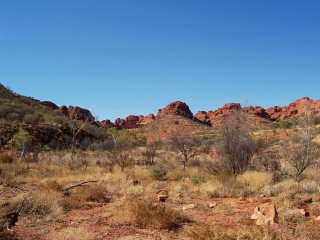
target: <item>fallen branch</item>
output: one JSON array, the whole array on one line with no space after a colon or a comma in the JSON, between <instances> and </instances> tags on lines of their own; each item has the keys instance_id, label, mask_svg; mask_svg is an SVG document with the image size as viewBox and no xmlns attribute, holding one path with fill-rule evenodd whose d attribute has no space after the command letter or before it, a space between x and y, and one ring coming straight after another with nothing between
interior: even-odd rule
<instances>
[{"instance_id":1,"label":"fallen branch","mask_svg":"<svg viewBox=\"0 0 320 240\"><path fill-rule=\"evenodd\" d=\"M89 183L94 183L99 181L96 180L90 180L92 181L88 181L82 182L80 183L69 187L62 190L63 192L67 192L72 189L83 185Z\"/></svg>"}]
</instances>

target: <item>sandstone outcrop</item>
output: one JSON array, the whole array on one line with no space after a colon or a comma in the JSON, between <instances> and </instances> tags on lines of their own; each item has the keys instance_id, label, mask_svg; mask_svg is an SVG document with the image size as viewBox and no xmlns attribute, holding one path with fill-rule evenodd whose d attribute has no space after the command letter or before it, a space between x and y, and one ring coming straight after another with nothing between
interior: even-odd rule
<instances>
[{"instance_id":1,"label":"sandstone outcrop","mask_svg":"<svg viewBox=\"0 0 320 240\"><path fill-rule=\"evenodd\" d=\"M292 119L290 118L296 117L300 117L306 114L312 114L310 113L316 114L320 114L320 100L313 100L308 97L304 97L302 98L297 100L287 106L282 107L276 106L267 109L266 111L270 116L273 120Z\"/></svg>"},{"instance_id":2,"label":"sandstone outcrop","mask_svg":"<svg viewBox=\"0 0 320 240\"><path fill-rule=\"evenodd\" d=\"M265 205L258 206L255 208L253 213L251 217L251 219L256 221L256 225L271 225L277 223L278 223L278 215L277 210L275 206L271 204L263 204Z\"/></svg>"},{"instance_id":3,"label":"sandstone outcrop","mask_svg":"<svg viewBox=\"0 0 320 240\"><path fill-rule=\"evenodd\" d=\"M193 118L193 115L189 108L189 107L186 103L178 101L168 104L165 108L159 109L157 114L157 118L168 115L177 115L185 117L191 119Z\"/></svg>"},{"instance_id":4,"label":"sandstone outcrop","mask_svg":"<svg viewBox=\"0 0 320 240\"><path fill-rule=\"evenodd\" d=\"M54 110L59 109L59 108L55 103L48 101L44 101L40 102L41 104Z\"/></svg>"}]
</instances>

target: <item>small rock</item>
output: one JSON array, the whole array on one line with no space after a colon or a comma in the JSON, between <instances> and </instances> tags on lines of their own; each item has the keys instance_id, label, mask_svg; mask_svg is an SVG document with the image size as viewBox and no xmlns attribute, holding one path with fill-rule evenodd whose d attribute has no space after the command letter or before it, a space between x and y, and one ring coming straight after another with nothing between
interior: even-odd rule
<instances>
[{"instance_id":1,"label":"small rock","mask_svg":"<svg viewBox=\"0 0 320 240\"><path fill-rule=\"evenodd\" d=\"M320 216L319 216L315 218L316 221L320 221Z\"/></svg>"},{"instance_id":2,"label":"small rock","mask_svg":"<svg viewBox=\"0 0 320 240\"><path fill-rule=\"evenodd\" d=\"M163 202L165 202L168 198L168 191L163 189L161 190L160 190L156 192L158 200L158 201Z\"/></svg>"},{"instance_id":3,"label":"small rock","mask_svg":"<svg viewBox=\"0 0 320 240\"><path fill-rule=\"evenodd\" d=\"M271 204L263 204L265 205L258 206L255 208L253 213L251 217L252 220L256 220L256 225L271 225L275 223L278 223L278 214L275 206Z\"/></svg>"},{"instance_id":4,"label":"small rock","mask_svg":"<svg viewBox=\"0 0 320 240\"><path fill-rule=\"evenodd\" d=\"M194 209L195 208L195 204L187 204L189 205L184 205L182 208L182 210Z\"/></svg>"},{"instance_id":5,"label":"small rock","mask_svg":"<svg viewBox=\"0 0 320 240\"><path fill-rule=\"evenodd\" d=\"M245 201L247 199L245 197L241 196L239 199L239 201Z\"/></svg>"},{"instance_id":6,"label":"small rock","mask_svg":"<svg viewBox=\"0 0 320 240\"><path fill-rule=\"evenodd\" d=\"M304 209L298 209L298 210L303 216L307 217L311 216L309 215L311 214Z\"/></svg>"},{"instance_id":7,"label":"small rock","mask_svg":"<svg viewBox=\"0 0 320 240\"><path fill-rule=\"evenodd\" d=\"M209 206L209 208L213 208L217 206L217 203L210 203Z\"/></svg>"}]
</instances>

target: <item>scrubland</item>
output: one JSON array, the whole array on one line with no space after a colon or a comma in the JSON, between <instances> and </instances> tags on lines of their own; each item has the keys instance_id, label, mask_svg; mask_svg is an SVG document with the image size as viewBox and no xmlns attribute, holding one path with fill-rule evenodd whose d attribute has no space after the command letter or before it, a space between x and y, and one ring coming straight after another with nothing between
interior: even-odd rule
<instances>
[{"instance_id":1,"label":"scrubland","mask_svg":"<svg viewBox=\"0 0 320 240\"><path fill-rule=\"evenodd\" d=\"M264 131L251 129L244 121L237 118L227 123L214 135L200 136L189 132L175 131L168 141L147 143L143 145L129 146L125 144L125 138L114 136L115 144L111 149L82 150L76 145L71 149L39 151L36 155L31 152L22 154L19 148L2 151L0 155L0 239L81 239L85 240L102 239L186 239L205 240L228 239L232 240L257 239L303 239L307 240L320 239L320 188L319 161L320 153L318 144L319 128L315 125L302 125L290 131L290 135L287 140L267 141L256 136L263 136ZM276 208L275 222L257 225L257 221L251 217L255 210L265 205L270 205Z\"/></svg>"}]
</instances>

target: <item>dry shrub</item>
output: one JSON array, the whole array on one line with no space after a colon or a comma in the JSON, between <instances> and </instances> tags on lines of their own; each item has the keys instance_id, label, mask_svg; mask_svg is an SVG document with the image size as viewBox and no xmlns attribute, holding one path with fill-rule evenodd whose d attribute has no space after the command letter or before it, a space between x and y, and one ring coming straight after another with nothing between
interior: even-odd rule
<instances>
[{"instance_id":1,"label":"dry shrub","mask_svg":"<svg viewBox=\"0 0 320 240\"><path fill-rule=\"evenodd\" d=\"M288 179L290 180L285 180L279 183L273 185L269 185L264 188L264 193L269 196L277 196L282 194L285 192L293 192L297 193L299 190L299 185L296 181L292 180Z\"/></svg>"},{"instance_id":2,"label":"dry shrub","mask_svg":"<svg viewBox=\"0 0 320 240\"><path fill-rule=\"evenodd\" d=\"M320 190L320 186L318 182L309 180L304 180L299 183L299 193L304 193L309 194L318 193Z\"/></svg>"},{"instance_id":3,"label":"dry shrub","mask_svg":"<svg viewBox=\"0 0 320 240\"><path fill-rule=\"evenodd\" d=\"M128 200L130 214L133 221L136 224L140 227L145 228L156 230L161 229L170 229L178 227L180 223L186 220L173 210L162 204L159 205L144 199L132 198Z\"/></svg>"},{"instance_id":4,"label":"dry shrub","mask_svg":"<svg viewBox=\"0 0 320 240\"><path fill-rule=\"evenodd\" d=\"M252 194L252 189L231 178L229 180L222 182L217 182L212 185L212 190L209 194L210 197L215 198L233 197L248 196Z\"/></svg>"},{"instance_id":5,"label":"dry shrub","mask_svg":"<svg viewBox=\"0 0 320 240\"><path fill-rule=\"evenodd\" d=\"M81 228L69 227L63 229L58 233L53 234L52 239L59 240L91 240L95 239L94 234L91 232L86 228Z\"/></svg>"},{"instance_id":6,"label":"dry shrub","mask_svg":"<svg viewBox=\"0 0 320 240\"><path fill-rule=\"evenodd\" d=\"M53 180L48 180L50 181L47 181L39 186L43 189L44 189L56 191L61 191L63 190L63 186L59 183L58 182Z\"/></svg>"},{"instance_id":7,"label":"dry shrub","mask_svg":"<svg viewBox=\"0 0 320 240\"><path fill-rule=\"evenodd\" d=\"M45 190L39 189L34 191L33 191L18 197L14 200L15 204L20 211L21 214L33 215L44 216L49 215L56 216L60 214L62 210L61 204L62 202L62 194L58 192L50 190Z\"/></svg>"},{"instance_id":8,"label":"dry shrub","mask_svg":"<svg viewBox=\"0 0 320 240\"><path fill-rule=\"evenodd\" d=\"M87 185L85 186L81 186L74 189L67 193L63 200L63 205L67 210L74 209L78 209L84 207L88 205L88 203L107 203L111 201L110 194L106 188L101 185Z\"/></svg>"},{"instance_id":9,"label":"dry shrub","mask_svg":"<svg viewBox=\"0 0 320 240\"><path fill-rule=\"evenodd\" d=\"M259 190L263 187L272 183L272 179L273 179L272 173L267 172L255 171L246 171L246 172L238 176L237 179L240 183L253 187L255 190Z\"/></svg>"},{"instance_id":10,"label":"dry shrub","mask_svg":"<svg viewBox=\"0 0 320 240\"><path fill-rule=\"evenodd\" d=\"M196 226L191 229L187 230L186 233L187 237L193 240L254 240L258 239L263 240L280 240L285 239L272 232L269 228L265 228L254 226L244 226L240 228L236 229L224 228L218 225L210 225L202 224Z\"/></svg>"},{"instance_id":11,"label":"dry shrub","mask_svg":"<svg viewBox=\"0 0 320 240\"><path fill-rule=\"evenodd\" d=\"M306 221L306 219L304 215L297 209L279 209L279 214L280 222L290 224L296 224L301 223L305 221Z\"/></svg>"}]
</instances>

